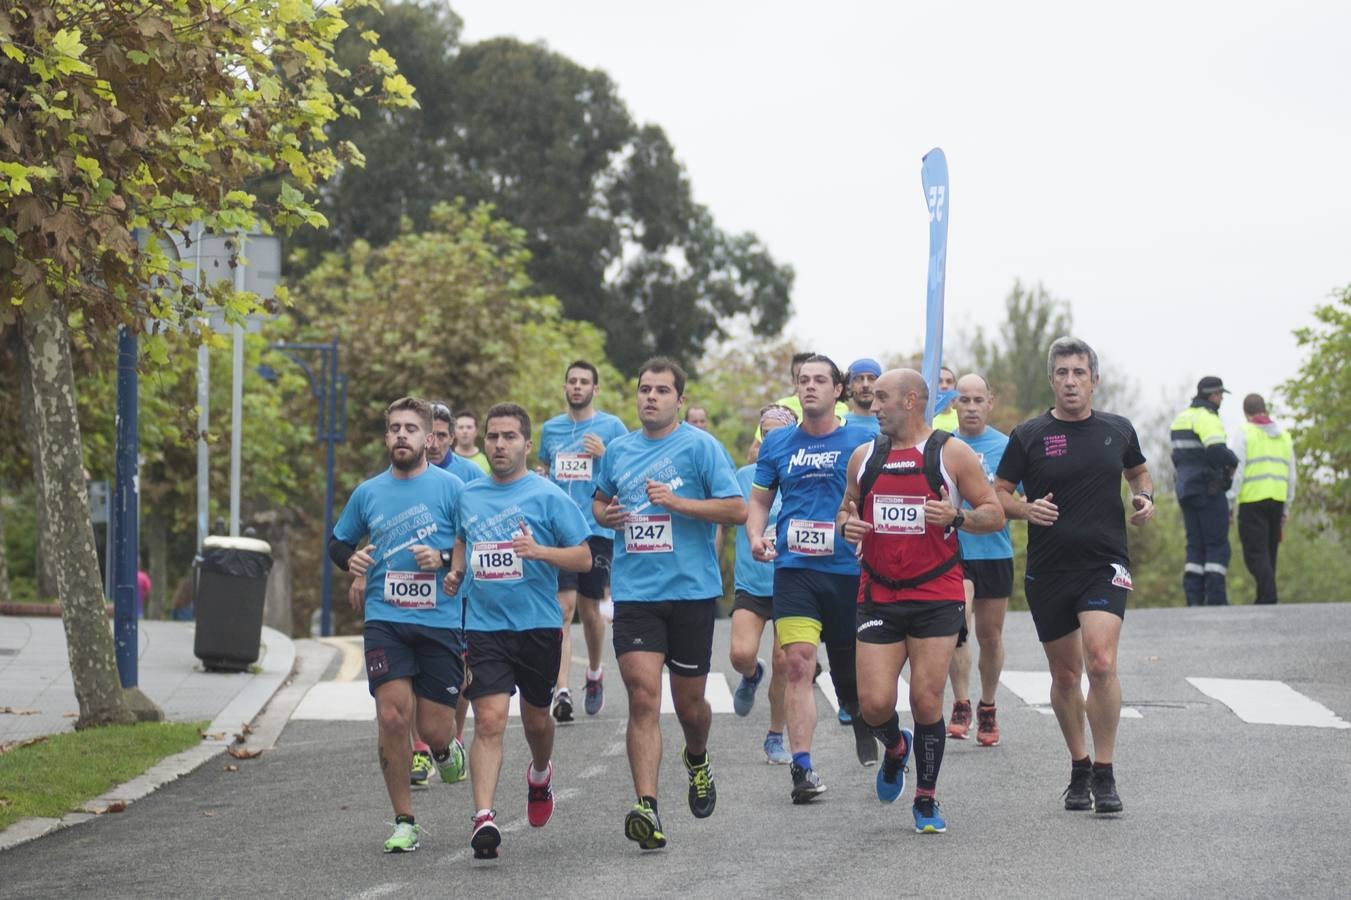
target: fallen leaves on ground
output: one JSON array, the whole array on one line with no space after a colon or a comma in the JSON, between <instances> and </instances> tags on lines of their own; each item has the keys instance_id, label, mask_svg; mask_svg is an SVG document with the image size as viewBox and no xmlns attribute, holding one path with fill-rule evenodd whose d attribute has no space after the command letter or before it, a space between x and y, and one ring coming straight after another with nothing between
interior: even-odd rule
<instances>
[{"instance_id":1,"label":"fallen leaves on ground","mask_svg":"<svg viewBox=\"0 0 1351 900\"><path fill-rule=\"evenodd\" d=\"M46 742L48 739L46 735L25 740L0 743L0 756L17 749L24 747Z\"/></svg>"},{"instance_id":2,"label":"fallen leaves on ground","mask_svg":"<svg viewBox=\"0 0 1351 900\"><path fill-rule=\"evenodd\" d=\"M201 732L201 737L205 740L222 740L224 737L224 732Z\"/></svg>"},{"instance_id":3,"label":"fallen leaves on ground","mask_svg":"<svg viewBox=\"0 0 1351 900\"><path fill-rule=\"evenodd\" d=\"M231 757L238 759L252 759L262 755L263 749L256 749L252 750L243 748L233 747L226 748L228 753Z\"/></svg>"},{"instance_id":4,"label":"fallen leaves on ground","mask_svg":"<svg viewBox=\"0 0 1351 900\"><path fill-rule=\"evenodd\" d=\"M228 764L223 767L226 772L239 772L239 766L234 764Z\"/></svg>"},{"instance_id":5,"label":"fallen leaves on ground","mask_svg":"<svg viewBox=\"0 0 1351 900\"><path fill-rule=\"evenodd\" d=\"M7 706L0 706L0 714L8 714L24 716L35 715L39 714L41 710L31 709L25 709Z\"/></svg>"},{"instance_id":6,"label":"fallen leaves on ground","mask_svg":"<svg viewBox=\"0 0 1351 900\"><path fill-rule=\"evenodd\" d=\"M123 812L127 809L128 803L123 800L117 800L108 804L108 805L103 811L107 813L118 813Z\"/></svg>"}]
</instances>

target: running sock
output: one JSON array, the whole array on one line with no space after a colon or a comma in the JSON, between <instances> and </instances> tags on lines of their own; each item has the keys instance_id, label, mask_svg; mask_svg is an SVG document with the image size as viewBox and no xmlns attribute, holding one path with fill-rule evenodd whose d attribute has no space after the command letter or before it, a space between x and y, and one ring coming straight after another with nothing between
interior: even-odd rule
<instances>
[{"instance_id":1,"label":"running sock","mask_svg":"<svg viewBox=\"0 0 1351 900\"><path fill-rule=\"evenodd\" d=\"M783 732L776 731L772 731L767 731L766 736L767 739L774 738L783 738Z\"/></svg>"},{"instance_id":2,"label":"running sock","mask_svg":"<svg viewBox=\"0 0 1351 900\"><path fill-rule=\"evenodd\" d=\"M485 817L493 817L493 810L489 809L479 809L475 815L476 819Z\"/></svg>"},{"instance_id":3,"label":"running sock","mask_svg":"<svg viewBox=\"0 0 1351 900\"><path fill-rule=\"evenodd\" d=\"M793 753L793 764L805 770L811 770L811 758L809 752Z\"/></svg>"},{"instance_id":4,"label":"running sock","mask_svg":"<svg viewBox=\"0 0 1351 900\"><path fill-rule=\"evenodd\" d=\"M639 797L639 800L647 804L654 814L657 812L657 797L644 795Z\"/></svg>"},{"instance_id":5,"label":"running sock","mask_svg":"<svg viewBox=\"0 0 1351 900\"><path fill-rule=\"evenodd\" d=\"M979 708L993 709L997 707L995 703L987 703L981 699L978 704Z\"/></svg>"},{"instance_id":6,"label":"running sock","mask_svg":"<svg viewBox=\"0 0 1351 900\"><path fill-rule=\"evenodd\" d=\"M587 669L586 674L587 679L593 681L598 680L602 677L603 671L603 666L599 669L595 670Z\"/></svg>"},{"instance_id":7,"label":"running sock","mask_svg":"<svg viewBox=\"0 0 1351 900\"><path fill-rule=\"evenodd\" d=\"M698 754L691 753L686 749L685 754L685 758L688 765L693 768L703 765L707 762L707 750Z\"/></svg>"},{"instance_id":8,"label":"running sock","mask_svg":"<svg viewBox=\"0 0 1351 900\"><path fill-rule=\"evenodd\" d=\"M548 783L550 776L549 766L546 764L546 770L536 770L532 761L528 775L528 779L531 784L537 786L542 786Z\"/></svg>"},{"instance_id":9,"label":"running sock","mask_svg":"<svg viewBox=\"0 0 1351 900\"><path fill-rule=\"evenodd\" d=\"M419 752L426 753L430 752L430 748L428 744L422 741L413 741L413 752Z\"/></svg>"},{"instance_id":10,"label":"running sock","mask_svg":"<svg viewBox=\"0 0 1351 900\"><path fill-rule=\"evenodd\" d=\"M1094 762L1092 767L1094 772L1104 772L1108 774L1113 774L1113 763Z\"/></svg>"},{"instance_id":11,"label":"running sock","mask_svg":"<svg viewBox=\"0 0 1351 900\"><path fill-rule=\"evenodd\" d=\"M931 790L935 788L945 746L946 732L944 719L940 717L936 722L926 725L916 724L914 731L916 747L917 788Z\"/></svg>"},{"instance_id":12,"label":"running sock","mask_svg":"<svg viewBox=\"0 0 1351 900\"><path fill-rule=\"evenodd\" d=\"M413 815L404 815L400 814L395 816L395 824L407 824L412 825L416 823Z\"/></svg>"},{"instance_id":13,"label":"running sock","mask_svg":"<svg viewBox=\"0 0 1351 900\"><path fill-rule=\"evenodd\" d=\"M1086 756L1081 759L1076 760L1072 760L1072 769L1091 769L1093 765L1091 758L1092 757Z\"/></svg>"},{"instance_id":14,"label":"running sock","mask_svg":"<svg viewBox=\"0 0 1351 900\"><path fill-rule=\"evenodd\" d=\"M871 726L873 732L881 742L890 756L899 757L904 754L905 748L901 746L903 741L903 736L900 728L898 715L893 712L890 718L880 726Z\"/></svg>"},{"instance_id":15,"label":"running sock","mask_svg":"<svg viewBox=\"0 0 1351 900\"><path fill-rule=\"evenodd\" d=\"M936 790L933 788L923 788L917 787L916 789L915 796L916 800L925 797L932 799L936 798Z\"/></svg>"},{"instance_id":16,"label":"running sock","mask_svg":"<svg viewBox=\"0 0 1351 900\"><path fill-rule=\"evenodd\" d=\"M444 763L449 759L450 753L450 749L449 746L441 750L431 750L432 755L434 760L439 763Z\"/></svg>"}]
</instances>

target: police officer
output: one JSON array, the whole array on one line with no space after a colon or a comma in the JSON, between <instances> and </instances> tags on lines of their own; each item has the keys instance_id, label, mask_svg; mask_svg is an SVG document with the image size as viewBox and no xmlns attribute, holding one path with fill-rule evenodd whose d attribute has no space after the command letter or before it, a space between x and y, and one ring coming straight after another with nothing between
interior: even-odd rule
<instances>
[{"instance_id":1,"label":"police officer","mask_svg":"<svg viewBox=\"0 0 1351 900\"><path fill-rule=\"evenodd\" d=\"M1226 434L1218 413L1224 394L1229 393L1218 376L1206 376L1199 381L1196 395L1187 409L1178 414L1171 426L1172 461L1175 469L1175 491L1183 514L1186 533L1186 560L1183 577L1183 588L1188 606L1227 605L1226 577L1230 554L1228 535L1229 514L1226 494L1239 461L1226 444Z\"/></svg>"}]
</instances>

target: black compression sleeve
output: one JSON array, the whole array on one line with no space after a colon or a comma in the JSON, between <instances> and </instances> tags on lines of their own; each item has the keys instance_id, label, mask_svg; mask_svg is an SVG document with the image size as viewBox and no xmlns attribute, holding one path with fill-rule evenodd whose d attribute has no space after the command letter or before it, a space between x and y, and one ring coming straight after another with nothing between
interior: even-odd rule
<instances>
[{"instance_id":1,"label":"black compression sleeve","mask_svg":"<svg viewBox=\"0 0 1351 900\"><path fill-rule=\"evenodd\" d=\"M328 554L331 560L340 568L347 572L350 558L355 553L356 547L334 537L330 539L328 547Z\"/></svg>"}]
</instances>

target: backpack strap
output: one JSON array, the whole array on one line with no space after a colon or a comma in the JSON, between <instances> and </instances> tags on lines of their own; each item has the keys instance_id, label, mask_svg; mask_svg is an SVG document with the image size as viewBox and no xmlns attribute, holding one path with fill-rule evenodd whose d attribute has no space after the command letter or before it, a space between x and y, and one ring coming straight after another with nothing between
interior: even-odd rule
<instances>
[{"instance_id":1,"label":"backpack strap","mask_svg":"<svg viewBox=\"0 0 1351 900\"><path fill-rule=\"evenodd\" d=\"M862 508L864 502L874 486L888 457L891 447L890 439L887 435L879 434L874 440L873 450L867 459L860 477L859 490L859 507Z\"/></svg>"},{"instance_id":2,"label":"backpack strap","mask_svg":"<svg viewBox=\"0 0 1351 900\"><path fill-rule=\"evenodd\" d=\"M940 496L945 485L942 477L941 456L943 447L952 436L949 432L939 429L935 429L927 441L923 456L923 470L932 491L935 495Z\"/></svg>"}]
</instances>

